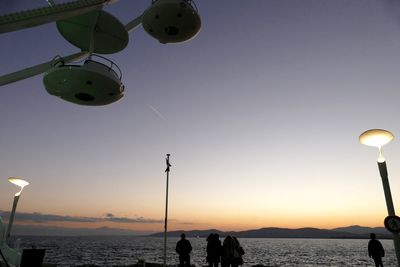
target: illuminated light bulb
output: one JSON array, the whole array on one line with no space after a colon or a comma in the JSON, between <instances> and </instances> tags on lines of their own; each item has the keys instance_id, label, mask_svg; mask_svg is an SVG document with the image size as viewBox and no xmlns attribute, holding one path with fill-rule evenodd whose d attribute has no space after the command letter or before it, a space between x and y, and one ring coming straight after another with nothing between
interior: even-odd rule
<instances>
[{"instance_id":1,"label":"illuminated light bulb","mask_svg":"<svg viewBox=\"0 0 400 267\"><path fill-rule=\"evenodd\" d=\"M29 182L26 181L22 179L14 177L10 177L9 179L8 177L8 181L20 187L20 191L15 194L15 196L19 196L22 192L23 188L28 185L29 185Z\"/></svg>"},{"instance_id":2,"label":"illuminated light bulb","mask_svg":"<svg viewBox=\"0 0 400 267\"><path fill-rule=\"evenodd\" d=\"M386 130L380 129L372 129L366 131L360 135L359 139L360 143L361 143L368 146L377 147L379 151L379 155L377 160L380 164L381 163L385 162L385 159L382 153L382 146L387 144L388 143L392 140L393 140L394 136L392 133Z\"/></svg>"},{"instance_id":3,"label":"illuminated light bulb","mask_svg":"<svg viewBox=\"0 0 400 267\"><path fill-rule=\"evenodd\" d=\"M383 148L379 147L379 155L377 160L380 164L381 163L385 162L385 159L382 153L382 149Z\"/></svg>"},{"instance_id":4,"label":"illuminated light bulb","mask_svg":"<svg viewBox=\"0 0 400 267\"><path fill-rule=\"evenodd\" d=\"M359 139L360 143L364 144L364 145L376 147L379 149L384 145L390 142L394 137L394 135L390 132L386 130L380 129L372 129L366 131L360 135Z\"/></svg>"}]
</instances>

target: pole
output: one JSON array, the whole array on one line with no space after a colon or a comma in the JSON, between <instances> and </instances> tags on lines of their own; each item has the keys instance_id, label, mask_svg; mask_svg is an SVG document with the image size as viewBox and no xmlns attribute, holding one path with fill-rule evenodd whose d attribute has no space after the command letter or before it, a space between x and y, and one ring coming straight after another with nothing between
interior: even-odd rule
<instances>
[{"instance_id":1,"label":"pole","mask_svg":"<svg viewBox=\"0 0 400 267\"><path fill-rule=\"evenodd\" d=\"M49 61L44 63L43 63L30 67L11 73L1 76L0 77L0 86L1 86L34 76L42 73L49 70L49 69L53 67L54 63L58 62L53 59ZM74 61L86 56L89 53L85 51L83 51L64 57L62 57L62 62L67 63Z\"/></svg>"},{"instance_id":2,"label":"pole","mask_svg":"<svg viewBox=\"0 0 400 267\"><path fill-rule=\"evenodd\" d=\"M15 195L14 198L13 204L12 211L10 215L10 216L6 233L5 240L7 244L7 242L10 236L11 230L13 223L15 215L15 213L19 198L20 195Z\"/></svg>"},{"instance_id":3,"label":"pole","mask_svg":"<svg viewBox=\"0 0 400 267\"><path fill-rule=\"evenodd\" d=\"M378 166L381 178L382 178L382 183L384 191L385 197L388 213L389 216L395 216L395 211L392 198L388 176L386 161L380 162L378 160ZM398 265L400 267L400 237L399 233L392 233L393 236L394 246L396 254Z\"/></svg>"},{"instance_id":4,"label":"pole","mask_svg":"<svg viewBox=\"0 0 400 267\"><path fill-rule=\"evenodd\" d=\"M169 162L169 160L170 154L167 154L166 163L167 167L165 171L166 173L167 180L166 181L166 202L165 213L164 232L164 259L163 266L166 267L167 249L167 235L168 209L168 196L169 178L169 174L171 165Z\"/></svg>"},{"instance_id":5,"label":"pole","mask_svg":"<svg viewBox=\"0 0 400 267\"><path fill-rule=\"evenodd\" d=\"M41 25L48 23L66 19L88 13L92 11L99 10L105 5L110 3L110 0L81 0L68 3L50 5L47 7L33 9L2 15L0 17L0 33L10 32L24 29Z\"/></svg>"}]
</instances>

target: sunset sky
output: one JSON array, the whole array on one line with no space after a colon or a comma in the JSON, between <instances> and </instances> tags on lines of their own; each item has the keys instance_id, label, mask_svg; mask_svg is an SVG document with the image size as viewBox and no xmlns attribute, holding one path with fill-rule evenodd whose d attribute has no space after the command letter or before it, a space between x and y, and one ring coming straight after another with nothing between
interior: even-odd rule
<instances>
[{"instance_id":1,"label":"sunset sky","mask_svg":"<svg viewBox=\"0 0 400 267\"><path fill-rule=\"evenodd\" d=\"M24 190L17 209L21 215L16 224L90 228L105 226L143 231L162 231L165 205L165 154L171 153L169 229L203 229L240 230L274 226L293 228L308 227L331 228L350 225L381 226L387 213L384 196L376 162L377 150L359 144L358 137L363 131L373 128L387 129L400 137L400 15L400 6L390 6L391 1L361 0L282 0L220 1L196 0L202 22L201 32L192 40L181 44L163 45L145 33L142 27L130 34L130 42L124 51L107 56L122 69L126 95L120 101L104 107L80 106L63 101L47 93L42 82L42 75L4 86L0 89L0 211L10 212L14 193L18 190L6 180L11 176L22 177L32 183ZM42 26L0 35L0 75L47 61L58 55L66 55L79 51L59 35L54 22ZM395 207L400 211L400 141L396 139L384 148ZM151 3L147 0L121 0L104 9L125 23L141 14ZM1 14L46 5L45 1L9 1L0 1Z\"/></svg>"}]
</instances>

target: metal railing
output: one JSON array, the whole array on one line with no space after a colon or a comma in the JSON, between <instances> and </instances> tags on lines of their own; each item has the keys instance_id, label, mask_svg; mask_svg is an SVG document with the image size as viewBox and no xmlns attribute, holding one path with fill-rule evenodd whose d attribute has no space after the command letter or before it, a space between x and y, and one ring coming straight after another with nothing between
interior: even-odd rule
<instances>
[{"instance_id":1,"label":"metal railing","mask_svg":"<svg viewBox=\"0 0 400 267\"><path fill-rule=\"evenodd\" d=\"M198 9L194 1L192 0L182 0L182 2L184 2L191 6L191 7L197 11L198 11ZM156 3L157 1L161 1L159 0L152 0L152 4Z\"/></svg>"},{"instance_id":2,"label":"metal railing","mask_svg":"<svg viewBox=\"0 0 400 267\"><path fill-rule=\"evenodd\" d=\"M90 54L86 59L74 62L77 63L84 62L84 64L88 62L94 63L102 66L107 68L109 70L107 71L112 71L119 80L122 80L122 72L120 68L112 61L102 56L95 54ZM60 64L60 65L64 66L73 66L80 67L81 65L76 64L72 63L67 65L64 60L61 56L57 55L57 56L53 58L52 65L53 67ZM99 58L107 63L109 64L107 64L94 60L91 59L94 58L92 57Z\"/></svg>"}]
</instances>

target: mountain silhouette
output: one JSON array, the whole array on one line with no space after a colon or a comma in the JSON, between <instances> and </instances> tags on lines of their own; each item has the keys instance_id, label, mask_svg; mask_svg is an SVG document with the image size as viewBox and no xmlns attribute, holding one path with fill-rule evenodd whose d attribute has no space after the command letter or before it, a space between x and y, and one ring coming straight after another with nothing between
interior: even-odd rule
<instances>
[{"instance_id":1,"label":"mountain silhouette","mask_svg":"<svg viewBox=\"0 0 400 267\"><path fill-rule=\"evenodd\" d=\"M328 238L337 239L368 239L370 233L376 233L380 239L390 239L392 234L384 228L380 227L376 227L348 226L349 227L344 227L332 229L304 228L293 229L273 227L242 231L228 231L226 232L214 229L205 230L179 231L172 231L168 232L168 237L178 237L183 233L185 233L187 237L206 237L212 233L218 233L221 237L231 235L241 238L317 238L330 239ZM161 232L159 233L151 234L152 237L161 237L165 234Z\"/></svg>"},{"instance_id":2,"label":"mountain silhouette","mask_svg":"<svg viewBox=\"0 0 400 267\"><path fill-rule=\"evenodd\" d=\"M321 229L308 227L295 229L271 227L241 231L222 231L217 229L197 230L186 231L182 230L168 232L168 237L179 237L183 232L188 237L206 237L213 233L217 233L222 237L232 235L241 238L310 238L361 239L368 239L370 233L376 233L379 239L391 239L391 233L382 227L366 227L355 225L351 226L330 229ZM164 232L153 233L149 231L145 232L118 228L103 227L97 228L74 228L47 226L41 226L21 225L15 224L13 230L13 235L36 236L91 236L95 235L104 236L140 236L163 237Z\"/></svg>"}]
</instances>

